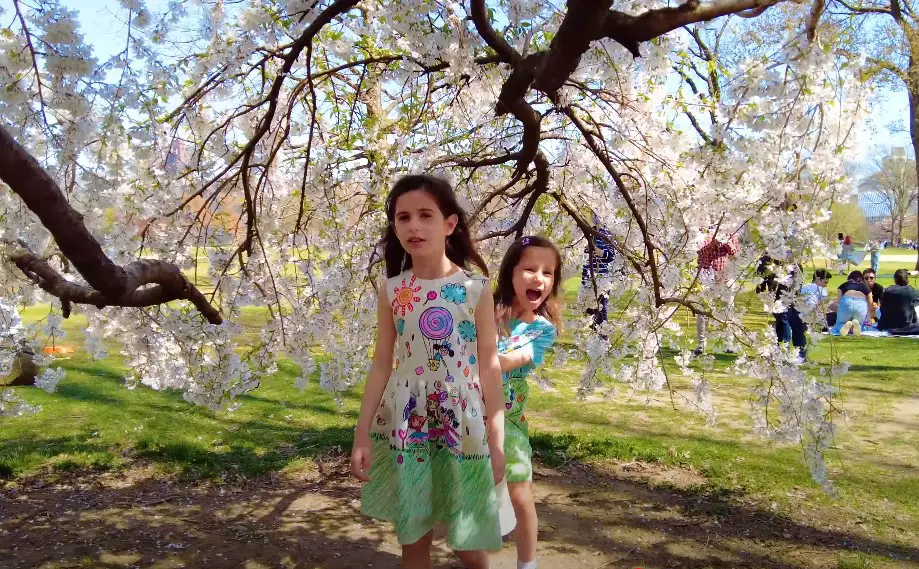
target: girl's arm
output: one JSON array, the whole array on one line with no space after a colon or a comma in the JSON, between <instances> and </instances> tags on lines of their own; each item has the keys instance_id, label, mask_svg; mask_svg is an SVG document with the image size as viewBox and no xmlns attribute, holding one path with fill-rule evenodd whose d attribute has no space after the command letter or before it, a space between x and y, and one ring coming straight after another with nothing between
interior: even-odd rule
<instances>
[{"instance_id":1,"label":"girl's arm","mask_svg":"<svg viewBox=\"0 0 919 569\"><path fill-rule=\"evenodd\" d=\"M547 351L555 343L557 332L554 326L545 325L542 329L540 334L534 338L527 344L507 354L499 354L499 360L502 372L505 372L522 367L528 364L533 363L535 367L541 364Z\"/></svg>"},{"instance_id":2,"label":"girl's arm","mask_svg":"<svg viewBox=\"0 0 919 569\"><path fill-rule=\"evenodd\" d=\"M395 327L390 306L384 287L379 290L377 314L378 323L377 330L377 337L372 364L365 387L359 418L355 433L355 439L351 459L351 469L354 476L363 481L369 481L367 474L371 466L371 452L370 429L393 368L393 351L395 339Z\"/></svg>"},{"instance_id":3,"label":"girl's arm","mask_svg":"<svg viewBox=\"0 0 919 569\"><path fill-rule=\"evenodd\" d=\"M475 323L477 331L477 344L479 371L487 417L486 425L494 479L496 484L503 479L505 466L504 451L504 399L501 372L497 351L497 334L493 299L486 287L479 299L475 313Z\"/></svg>"},{"instance_id":4,"label":"girl's arm","mask_svg":"<svg viewBox=\"0 0 919 569\"><path fill-rule=\"evenodd\" d=\"M498 357L501 372L507 372L522 367L528 364L532 361L530 354L522 350L516 350L505 354L499 354Z\"/></svg>"}]
</instances>

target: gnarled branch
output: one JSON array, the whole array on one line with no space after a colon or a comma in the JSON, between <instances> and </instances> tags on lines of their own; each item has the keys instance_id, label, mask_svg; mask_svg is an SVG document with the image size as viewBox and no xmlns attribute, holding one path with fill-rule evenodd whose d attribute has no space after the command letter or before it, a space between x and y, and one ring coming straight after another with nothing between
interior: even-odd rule
<instances>
[{"instance_id":1,"label":"gnarled branch","mask_svg":"<svg viewBox=\"0 0 919 569\"><path fill-rule=\"evenodd\" d=\"M676 7L669 7L649 10L637 16L613 10L607 13L603 28L603 35L621 44L636 57L640 57L639 44L658 37L685 25L706 21L733 14L740 14L751 11L753 16L761 14L766 9L784 0L721 0L705 3L695 0L689 0Z\"/></svg>"},{"instance_id":2,"label":"gnarled branch","mask_svg":"<svg viewBox=\"0 0 919 569\"><path fill-rule=\"evenodd\" d=\"M123 267L127 280L128 292L115 299L109 297L92 287L68 281L50 266L45 260L25 249L20 249L9 257L23 273L34 283L48 293L60 299L65 307L65 317L69 314L68 303L90 304L100 308L107 306L140 307L152 306L182 299L191 301L207 320L214 324L220 324L223 318L207 301L203 295L182 273L176 265L164 261L144 259L132 262ZM151 287L140 288L150 284L156 285Z\"/></svg>"},{"instance_id":3,"label":"gnarled branch","mask_svg":"<svg viewBox=\"0 0 919 569\"><path fill-rule=\"evenodd\" d=\"M15 141L6 129L0 126L0 177L37 217L54 238L62 254L67 257L89 286L69 282L51 268L44 259L26 250L20 250L11 255L11 260L36 284L49 293L60 298L66 307L67 301L102 306L148 306L180 299L191 300L210 323L218 324L222 321L221 316L173 264L155 260L142 260L133 262L123 267L110 260L83 222L83 216L71 207L56 183L29 153ZM158 285L150 288L139 288L149 284Z\"/></svg>"}]
</instances>

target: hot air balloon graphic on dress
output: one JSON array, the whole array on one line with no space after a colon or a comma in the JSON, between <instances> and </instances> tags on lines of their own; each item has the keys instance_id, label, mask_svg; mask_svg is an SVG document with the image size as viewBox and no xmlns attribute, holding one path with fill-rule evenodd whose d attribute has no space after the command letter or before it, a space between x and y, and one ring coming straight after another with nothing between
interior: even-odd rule
<instances>
[{"instance_id":1,"label":"hot air balloon graphic on dress","mask_svg":"<svg viewBox=\"0 0 919 569\"><path fill-rule=\"evenodd\" d=\"M449 310L443 307L436 306L426 309L421 315L419 321L419 327L429 359L428 366L431 371L437 371L443 359L443 343L449 344L446 340L453 331L453 317Z\"/></svg>"}]
</instances>

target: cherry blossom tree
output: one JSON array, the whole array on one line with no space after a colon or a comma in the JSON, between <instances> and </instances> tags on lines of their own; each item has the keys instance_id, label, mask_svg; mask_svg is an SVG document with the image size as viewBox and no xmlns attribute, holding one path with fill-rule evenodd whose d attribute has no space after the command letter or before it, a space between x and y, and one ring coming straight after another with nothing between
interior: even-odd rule
<instances>
[{"instance_id":1,"label":"cherry blossom tree","mask_svg":"<svg viewBox=\"0 0 919 569\"><path fill-rule=\"evenodd\" d=\"M14 1L15 16L1 38L0 208L6 253L0 276L7 291L0 309L6 363L40 331L60 333L60 319L78 310L88 316L87 351L102 358L104 336L117 335L132 371L127 383L183 389L191 401L220 409L272 372L280 354L300 364L300 386L316 373L323 387L340 392L361 380L373 338L375 290L382 274L376 244L385 222L383 200L394 179L410 171L431 171L451 178L473 217L484 255L495 264L513 237L540 231L565 247L569 275L585 260L581 252L601 225L612 237L620 281L609 291L623 312L598 335L574 321L577 351L585 360L581 396L604 395L615 384L646 393L668 388L714 421L708 358L696 367L681 337L680 314L709 316L716 336L745 347L733 370L753 379L755 427L765 435L804 444L815 479L828 484L822 455L831 440L837 365L812 378L768 332L743 328L743 308L733 302L764 252L788 266L824 252L818 229L833 194L846 180L844 168L866 109L861 57L849 50L845 29L820 22L824 4L767 0L690 0L680 4L571 0L566 3L521 0L426 2L417 0L253 1L237 7L215 0L153 14L138 0L123 0L125 50L99 63L85 49L73 16L52 0ZM707 232L722 240L737 234L744 244L722 281L709 286L694 263ZM238 345L240 309L248 305L264 306L268 316L259 341ZM52 312L36 327L22 326L17 307L52 298ZM668 381L662 347L676 350L675 366L694 388L683 394ZM50 362L42 361L49 389L59 378ZM0 414L12 412L13 398L5 394ZM571 354L559 349L556 364Z\"/></svg>"},{"instance_id":2,"label":"cherry blossom tree","mask_svg":"<svg viewBox=\"0 0 919 569\"><path fill-rule=\"evenodd\" d=\"M869 192L871 202L880 206L889 213L889 233L891 243L900 243L904 238L904 227L915 202L919 197L917 193L916 171L915 160L907 156L904 148L894 148L885 155L874 159L873 171L862 184L863 188Z\"/></svg>"}]
</instances>

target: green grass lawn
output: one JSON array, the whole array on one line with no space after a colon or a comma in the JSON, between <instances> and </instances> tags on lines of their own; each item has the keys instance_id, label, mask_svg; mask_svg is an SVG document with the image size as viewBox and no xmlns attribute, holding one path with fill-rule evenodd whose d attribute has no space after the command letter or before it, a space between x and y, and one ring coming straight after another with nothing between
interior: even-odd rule
<instances>
[{"instance_id":1,"label":"green grass lawn","mask_svg":"<svg viewBox=\"0 0 919 569\"><path fill-rule=\"evenodd\" d=\"M676 407L666 391L648 398L621 387L608 401L579 401L574 397L582 365L572 360L567 367L548 369L557 390L542 392L535 387L528 416L536 455L549 465L571 460L636 460L690 468L706 476L711 489L819 524L856 524L879 537L905 543L919 543L919 341L907 339L838 338L820 343L809 352L815 369L830 361L831 348L853 365L842 381L842 396L847 415L838 421L837 443L830 456L831 475L840 497L828 497L812 482L799 447L777 445L752 434L749 412L747 379L725 373L732 356L718 355L711 377L720 420L709 427L702 416ZM68 375L53 395L34 388L16 388L29 402L43 406L42 413L0 422L0 479L42 474L53 478L59 472L121 468L139 459L167 473L223 480L298 467L323 453L349 449L360 400L360 388L342 395L339 402L314 384L301 392L293 387L296 370L286 362L255 391L241 398L241 407L233 412L213 412L187 404L178 392L123 388L124 367L117 357L94 363L80 351L59 361ZM68 344L81 346L84 320L77 316L65 322ZM262 309L246 309L242 323L255 333L265 318ZM745 324L754 328L769 325L769 315L753 314ZM29 308L26 319L40 318L43 307ZM674 387L679 390L688 386L673 374ZM578 284L569 280L565 286L570 295ZM684 323L692 330L688 314Z\"/></svg>"}]
</instances>

